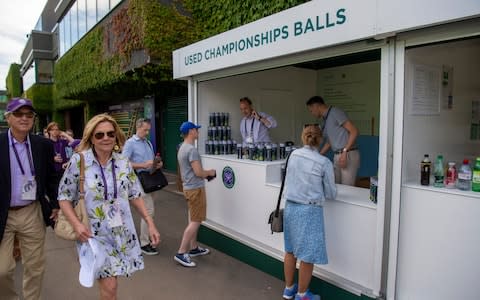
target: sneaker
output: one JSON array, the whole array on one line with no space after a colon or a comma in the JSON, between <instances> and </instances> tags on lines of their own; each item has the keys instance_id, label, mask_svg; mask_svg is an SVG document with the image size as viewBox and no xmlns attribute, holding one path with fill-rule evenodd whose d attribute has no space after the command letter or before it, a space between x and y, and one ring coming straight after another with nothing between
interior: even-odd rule
<instances>
[{"instance_id":1,"label":"sneaker","mask_svg":"<svg viewBox=\"0 0 480 300\"><path fill-rule=\"evenodd\" d=\"M149 244L148 245L142 246L141 249L143 254L148 255L158 255L158 251L153 247Z\"/></svg>"},{"instance_id":2,"label":"sneaker","mask_svg":"<svg viewBox=\"0 0 480 300\"><path fill-rule=\"evenodd\" d=\"M294 298L298 290L298 285L296 284L294 284L292 288L285 288L283 294L283 298L289 300Z\"/></svg>"},{"instance_id":3,"label":"sneaker","mask_svg":"<svg viewBox=\"0 0 480 300\"><path fill-rule=\"evenodd\" d=\"M196 247L196 248L189 251L189 253L190 257L194 257L199 256L206 255L210 253L210 250L207 248L203 248L199 246Z\"/></svg>"},{"instance_id":4,"label":"sneaker","mask_svg":"<svg viewBox=\"0 0 480 300\"><path fill-rule=\"evenodd\" d=\"M321 296L312 294L308 289L307 291L303 297L302 297L297 294L295 296L295 300L320 300L320 297Z\"/></svg>"},{"instance_id":5,"label":"sneaker","mask_svg":"<svg viewBox=\"0 0 480 300\"><path fill-rule=\"evenodd\" d=\"M196 265L196 263L192 261L191 260L189 254L185 253L178 253L174 256L174 260L180 264L186 267L195 267Z\"/></svg>"}]
</instances>

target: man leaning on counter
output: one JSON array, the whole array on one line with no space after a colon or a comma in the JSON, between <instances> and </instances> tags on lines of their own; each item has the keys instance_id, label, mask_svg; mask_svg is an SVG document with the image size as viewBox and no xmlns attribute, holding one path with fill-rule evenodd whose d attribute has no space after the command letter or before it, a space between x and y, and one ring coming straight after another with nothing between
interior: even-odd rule
<instances>
[{"instance_id":1,"label":"man leaning on counter","mask_svg":"<svg viewBox=\"0 0 480 300\"><path fill-rule=\"evenodd\" d=\"M320 152L323 156L330 148L334 153L334 162L335 182L342 184L354 186L357 172L360 166L360 154L356 145L356 140L359 134L358 130L353 123L348 117L344 111L336 107L326 105L323 98L319 96L313 96L308 100L306 104L311 114L315 117L323 119L322 131L326 141Z\"/></svg>"},{"instance_id":2,"label":"man leaning on counter","mask_svg":"<svg viewBox=\"0 0 480 300\"><path fill-rule=\"evenodd\" d=\"M271 116L263 112L256 112L252 105L252 101L248 97L244 97L240 99L240 110L244 117L242 119L240 123L240 130L244 144L247 143L271 142L268 131L269 129L277 127L277 123L275 119Z\"/></svg>"}]
</instances>

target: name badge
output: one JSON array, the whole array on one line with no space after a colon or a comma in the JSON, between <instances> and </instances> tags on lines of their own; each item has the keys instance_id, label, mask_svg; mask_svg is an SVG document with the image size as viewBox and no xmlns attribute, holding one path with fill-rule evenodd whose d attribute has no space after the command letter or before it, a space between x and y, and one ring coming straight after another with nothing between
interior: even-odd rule
<instances>
[{"instance_id":1,"label":"name badge","mask_svg":"<svg viewBox=\"0 0 480 300\"><path fill-rule=\"evenodd\" d=\"M110 228L118 227L123 225L120 208L117 202L114 199L113 203L107 203L103 204L103 209L105 213L108 224Z\"/></svg>"},{"instance_id":2,"label":"name badge","mask_svg":"<svg viewBox=\"0 0 480 300\"><path fill-rule=\"evenodd\" d=\"M21 200L26 200L30 201L36 199L36 194L37 186L34 177L28 178L25 175L22 180L21 191Z\"/></svg>"}]
</instances>

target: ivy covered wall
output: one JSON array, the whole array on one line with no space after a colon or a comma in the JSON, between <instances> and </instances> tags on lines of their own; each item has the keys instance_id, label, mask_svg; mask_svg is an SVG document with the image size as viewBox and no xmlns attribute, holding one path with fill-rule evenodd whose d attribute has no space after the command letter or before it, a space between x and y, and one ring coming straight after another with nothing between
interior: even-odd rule
<instances>
[{"instance_id":1,"label":"ivy covered wall","mask_svg":"<svg viewBox=\"0 0 480 300\"><path fill-rule=\"evenodd\" d=\"M55 83L57 87L58 97L83 99L89 101L105 101L119 97L123 99L151 93L164 81L172 81L172 67L171 54L174 49L182 47L192 42L197 36L197 32L193 29L192 20L181 14L175 5L164 5L155 0L128 0L106 20L97 26L85 36L59 60L55 66Z\"/></svg>"},{"instance_id":2,"label":"ivy covered wall","mask_svg":"<svg viewBox=\"0 0 480 300\"><path fill-rule=\"evenodd\" d=\"M222 0L218 1L204 0L183 0L186 8L190 11L194 21L198 28L199 32L200 38L203 39L257 20L270 15L310 1L303 0L244 0L240 1L236 0Z\"/></svg>"},{"instance_id":3,"label":"ivy covered wall","mask_svg":"<svg viewBox=\"0 0 480 300\"><path fill-rule=\"evenodd\" d=\"M11 64L6 78L6 82L7 96L9 99L15 97L20 97L22 94L22 88L23 90L22 83L20 74L20 70L21 66L18 64L13 63L15 64Z\"/></svg>"}]
</instances>

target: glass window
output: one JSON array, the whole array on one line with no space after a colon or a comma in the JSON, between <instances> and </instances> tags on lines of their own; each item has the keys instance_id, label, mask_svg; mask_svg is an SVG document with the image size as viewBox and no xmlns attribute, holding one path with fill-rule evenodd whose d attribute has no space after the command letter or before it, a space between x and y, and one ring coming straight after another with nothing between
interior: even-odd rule
<instances>
[{"instance_id":1,"label":"glass window","mask_svg":"<svg viewBox=\"0 0 480 300\"><path fill-rule=\"evenodd\" d=\"M70 14L71 22L71 38L72 46L77 42L79 38L78 35L78 17L77 2L74 2L74 3L70 9L69 14Z\"/></svg>"},{"instance_id":2,"label":"glass window","mask_svg":"<svg viewBox=\"0 0 480 300\"><path fill-rule=\"evenodd\" d=\"M110 10L114 9L116 5L120 3L122 1L120 0L110 0Z\"/></svg>"},{"instance_id":3,"label":"glass window","mask_svg":"<svg viewBox=\"0 0 480 300\"><path fill-rule=\"evenodd\" d=\"M98 13L97 18L97 22L99 22L109 11L109 0L97 0L97 11Z\"/></svg>"},{"instance_id":4,"label":"glass window","mask_svg":"<svg viewBox=\"0 0 480 300\"><path fill-rule=\"evenodd\" d=\"M86 11L87 13L86 6L86 0L77 0L78 10L78 29L79 39L81 39L85 34L87 30L87 20Z\"/></svg>"},{"instance_id":5,"label":"glass window","mask_svg":"<svg viewBox=\"0 0 480 300\"><path fill-rule=\"evenodd\" d=\"M86 0L87 24L87 31L89 31L96 23L96 0Z\"/></svg>"},{"instance_id":6,"label":"glass window","mask_svg":"<svg viewBox=\"0 0 480 300\"><path fill-rule=\"evenodd\" d=\"M37 82L40 83L52 83L53 81L53 62L48 60L38 60L37 63Z\"/></svg>"},{"instance_id":7,"label":"glass window","mask_svg":"<svg viewBox=\"0 0 480 300\"><path fill-rule=\"evenodd\" d=\"M65 52L66 52L70 49L72 44L71 37L71 27L70 16L70 12L68 12L63 19L65 27Z\"/></svg>"},{"instance_id":8,"label":"glass window","mask_svg":"<svg viewBox=\"0 0 480 300\"><path fill-rule=\"evenodd\" d=\"M23 76L23 84L24 90L28 90L34 83L35 85L35 63L32 63L32 64L27 71Z\"/></svg>"},{"instance_id":9,"label":"glass window","mask_svg":"<svg viewBox=\"0 0 480 300\"><path fill-rule=\"evenodd\" d=\"M65 37L65 32L64 27L65 25L63 20L62 20L59 25L59 49L60 47L59 53L60 51L59 56L61 56L66 52Z\"/></svg>"}]
</instances>

